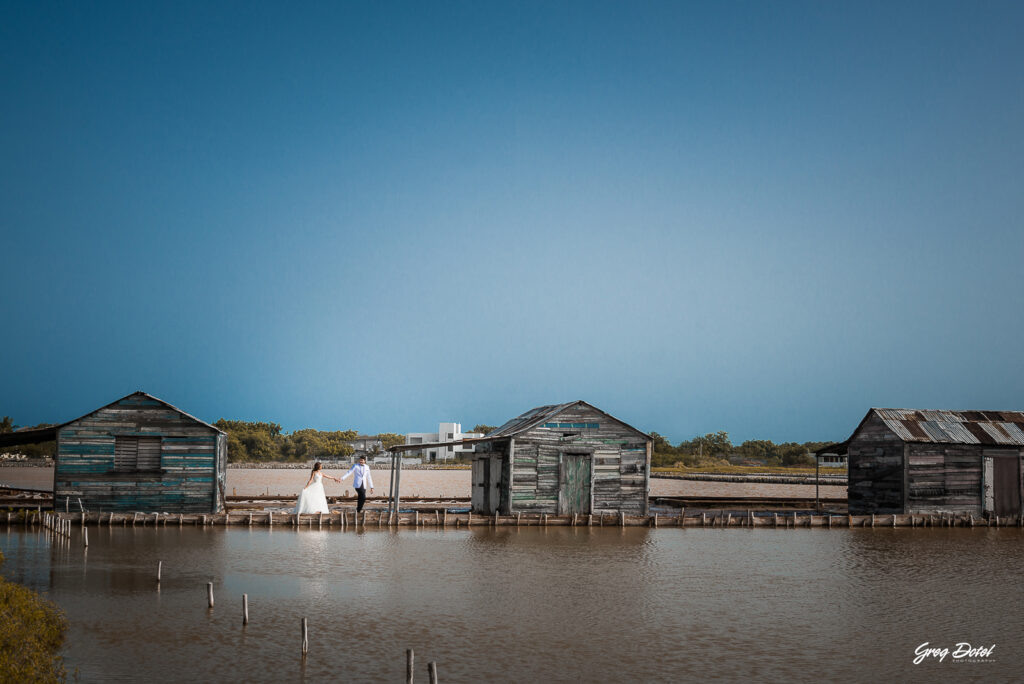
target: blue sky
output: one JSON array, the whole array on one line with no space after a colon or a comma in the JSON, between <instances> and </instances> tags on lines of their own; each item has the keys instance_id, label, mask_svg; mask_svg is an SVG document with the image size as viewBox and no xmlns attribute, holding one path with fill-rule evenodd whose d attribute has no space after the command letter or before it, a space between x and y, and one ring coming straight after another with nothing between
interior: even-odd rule
<instances>
[{"instance_id":1,"label":"blue sky","mask_svg":"<svg viewBox=\"0 0 1024 684\"><path fill-rule=\"evenodd\" d=\"M0 286L3 292L0 410L20 424L67 420L140 388L205 419L274 420L286 428L427 431L440 420L497 424L537 405L583 398L646 431L655 430L676 441L720 429L741 440L805 441L846 438L869 407L1024 409L1024 320L1018 311L1024 252L1024 6L1019 3L683 3L22 3L0 2Z\"/></svg>"}]
</instances>

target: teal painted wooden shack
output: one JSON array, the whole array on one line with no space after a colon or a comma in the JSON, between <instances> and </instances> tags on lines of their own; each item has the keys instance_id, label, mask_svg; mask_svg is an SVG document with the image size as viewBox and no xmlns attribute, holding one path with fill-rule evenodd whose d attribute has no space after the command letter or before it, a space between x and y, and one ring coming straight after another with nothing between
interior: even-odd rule
<instances>
[{"instance_id":1,"label":"teal painted wooden shack","mask_svg":"<svg viewBox=\"0 0 1024 684\"><path fill-rule=\"evenodd\" d=\"M54 473L54 507L77 510L80 505L90 511L132 511L194 513L212 513L224 510L227 454L227 434L154 396L138 391L75 420L56 426L57 450Z\"/></svg>"},{"instance_id":2,"label":"teal painted wooden shack","mask_svg":"<svg viewBox=\"0 0 1024 684\"><path fill-rule=\"evenodd\" d=\"M472 508L474 512L489 514L539 513L558 514L625 513L631 515L647 515L652 440L650 436L583 401L543 406L528 411L481 438L471 440L476 447L472 463Z\"/></svg>"}]
</instances>

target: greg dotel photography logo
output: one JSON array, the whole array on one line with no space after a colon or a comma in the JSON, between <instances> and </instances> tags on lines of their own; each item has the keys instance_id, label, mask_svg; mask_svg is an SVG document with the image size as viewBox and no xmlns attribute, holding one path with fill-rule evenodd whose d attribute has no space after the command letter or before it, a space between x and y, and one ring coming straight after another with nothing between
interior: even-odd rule
<instances>
[{"instance_id":1,"label":"greg dotel photography logo","mask_svg":"<svg viewBox=\"0 0 1024 684\"><path fill-rule=\"evenodd\" d=\"M914 654L913 664L918 665L930 661L944 663L948 662L957 663L986 663L995 661L994 653L996 646L995 644L975 646L968 642L958 642L952 646L924 642L915 649Z\"/></svg>"}]
</instances>

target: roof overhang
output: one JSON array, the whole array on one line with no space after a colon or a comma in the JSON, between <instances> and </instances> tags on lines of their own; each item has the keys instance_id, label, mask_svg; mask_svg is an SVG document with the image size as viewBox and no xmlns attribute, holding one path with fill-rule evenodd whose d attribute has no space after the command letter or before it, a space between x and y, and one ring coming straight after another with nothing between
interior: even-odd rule
<instances>
[{"instance_id":1,"label":"roof overhang","mask_svg":"<svg viewBox=\"0 0 1024 684\"><path fill-rule=\"evenodd\" d=\"M51 427L17 431L16 432L0 434L0 447L5 447L29 444L34 444L52 441L56 439L57 430L59 426L51 426Z\"/></svg>"}]
</instances>

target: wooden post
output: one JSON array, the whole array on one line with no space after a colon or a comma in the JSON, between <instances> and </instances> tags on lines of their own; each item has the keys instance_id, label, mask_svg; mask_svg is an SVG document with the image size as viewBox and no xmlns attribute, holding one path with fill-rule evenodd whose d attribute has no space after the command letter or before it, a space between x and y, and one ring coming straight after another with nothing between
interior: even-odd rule
<instances>
[{"instance_id":1,"label":"wooden post","mask_svg":"<svg viewBox=\"0 0 1024 684\"><path fill-rule=\"evenodd\" d=\"M681 527L685 526L685 508L683 505L680 509L679 520L679 526Z\"/></svg>"},{"instance_id":2,"label":"wooden post","mask_svg":"<svg viewBox=\"0 0 1024 684\"><path fill-rule=\"evenodd\" d=\"M242 600L243 610L243 618L242 623L244 627L249 623L248 600L247 594L243 594Z\"/></svg>"},{"instance_id":3,"label":"wooden post","mask_svg":"<svg viewBox=\"0 0 1024 684\"><path fill-rule=\"evenodd\" d=\"M658 514L659 513L655 512L653 518L653 524L654 528L658 528Z\"/></svg>"},{"instance_id":4,"label":"wooden post","mask_svg":"<svg viewBox=\"0 0 1024 684\"><path fill-rule=\"evenodd\" d=\"M305 656L308 652L308 623L307 618L301 618L302 642L302 655Z\"/></svg>"},{"instance_id":5,"label":"wooden post","mask_svg":"<svg viewBox=\"0 0 1024 684\"><path fill-rule=\"evenodd\" d=\"M436 662L428 662L428 670L429 684L438 684L438 678L437 673Z\"/></svg>"},{"instance_id":6,"label":"wooden post","mask_svg":"<svg viewBox=\"0 0 1024 684\"><path fill-rule=\"evenodd\" d=\"M892 517L892 526L894 529L897 525L897 514L894 513Z\"/></svg>"},{"instance_id":7,"label":"wooden post","mask_svg":"<svg viewBox=\"0 0 1024 684\"><path fill-rule=\"evenodd\" d=\"M625 525L625 520L626 516L624 511L620 511L620 526L624 527Z\"/></svg>"},{"instance_id":8,"label":"wooden post","mask_svg":"<svg viewBox=\"0 0 1024 684\"><path fill-rule=\"evenodd\" d=\"M778 513L773 513L773 527L777 527L779 518Z\"/></svg>"},{"instance_id":9,"label":"wooden post","mask_svg":"<svg viewBox=\"0 0 1024 684\"><path fill-rule=\"evenodd\" d=\"M208 606L211 610L214 606L213 582L209 582L207 585L208 602Z\"/></svg>"},{"instance_id":10,"label":"wooden post","mask_svg":"<svg viewBox=\"0 0 1024 684\"><path fill-rule=\"evenodd\" d=\"M158 565L157 574L156 580L158 584L161 582L162 566L162 560L158 561Z\"/></svg>"},{"instance_id":11,"label":"wooden post","mask_svg":"<svg viewBox=\"0 0 1024 684\"><path fill-rule=\"evenodd\" d=\"M753 520L752 511L748 509L747 515L747 519L748 527L752 527L753 525Z\"/></svg>"},{"instance_id":12,"label":"wooden post","mask_svg":"<svg viewBox=\"0 0 1024 684\"><path fill-rule=\"evenodd\" d=\"M414 653L413 649L406 649L406 684L413 684L414 680Z\"/></svg>"},{"instance_id":13,"label":"wooden post","mask_svg":"<svg viewBox=\"0 0 1024 684\"><path fill-rule=\"evenodd\" d=\"M516 525L517 529L520 525L521 517L521 512L517 512L516 515Z\"/></svg>"},{"instance_id":14,"label":"wooden post","mask_svg":"<svg viewBox=\"0 0 1024 684\"><path fill-rule=\"evenodd\" d=\"M701 521L702 527L706 527L707 525L707 516L706 512L702 512L701 517Z\"/></svg>"},{"instance_id":15,"label":"wooden post","mask_svg":"<svg viewBox=\"0 0 1024 684\"><path fill-rule=\"evenodd\" d=\"M446 527L447 525L447 509L446 507L443 511L442 522L442 527Z\"/></svg>"},{"instance_id":16,"label":"wooden post","mask_svg":"<svg viewBox=\"0 0 1024 684\"><path fill-rule=\"evenodd\" d=\"M440 513L436 508L435 511L435 527L440 526Z\"/></svg>"},{"instance_id":17,"label":"wooden post","mask_svg":"<svg viewBox=\"0 0 1024 684\"><path fill-rule=\"evenodd\" d=\"M417 527L419 526L419 511L417 508L414 512L414 526Z\"/></svg>"},{"instance_id":18,"label":"wooden post","mask_svg":"<svg viewBox=\"0 0 1024 684\"><path fill-rule=\"evenodd\" d=\"M871 515L871 525L870 523L871 528L875 528L876 516L873 512Z\"/></svg>"}]
</instances>

